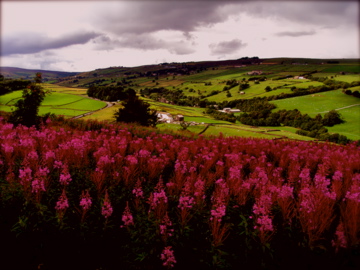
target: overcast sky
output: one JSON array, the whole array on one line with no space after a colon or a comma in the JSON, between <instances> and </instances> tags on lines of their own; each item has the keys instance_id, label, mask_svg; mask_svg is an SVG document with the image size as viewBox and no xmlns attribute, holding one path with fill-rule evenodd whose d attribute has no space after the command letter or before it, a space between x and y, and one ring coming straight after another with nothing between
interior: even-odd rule
<instances>
[{"instance_id":1,"label":"overcast sky","mask_svg":"<svg viewBox=\"0 0 360 270\"><path fill-rule=\"evenodd\" d=\"M237 1L215 0L189 1L171 0L136 1L1 1L1 66L9 66L33 69L42 69L64 71L86 71L113 66L135 66L168 62L177 62L232 59L257 56L261 58L284 57L328 58L360 58L359 33L359 1Z\"/></svg>"}]
</instances>

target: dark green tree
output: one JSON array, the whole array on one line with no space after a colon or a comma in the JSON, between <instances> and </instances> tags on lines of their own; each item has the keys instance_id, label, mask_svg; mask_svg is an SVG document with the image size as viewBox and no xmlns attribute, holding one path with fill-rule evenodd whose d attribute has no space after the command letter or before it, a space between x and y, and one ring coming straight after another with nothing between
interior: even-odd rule
<instances>
[{"instance_id":1,"label":"dark green tree","mask_svg":"<svg viewBox=\"0 0 360 270\"><path fill-rule=\"evenodd\" d=\"M333 126L337 124L343 123L344 121L341 117L340 113L335 110L332 110L325 114L323 119L322 122L324 126Z\"/></svg>"},{"instance_id":2,"label":"dark green tree","mask_svg":"<svg viewBox=\"0 0 360 270\"><path fill-rule=\"evenodd\" d=\"M129 97L124 103L124 107L115 112L114 116L117 122L136 123L145 126L156 126L157 118L157 112L149 108L150 104L138 98L136 94L134 93L129 96Z\"/></svg>"},{"instance_id":3,"label":"dark green tree","mask_svg":"<svg viewBox=\"0 0 360 270\"><path fill-rule=\"evenodd\" d=\"M38 127L41 121L41 117L38 116L38 109L46 94L46 92L41 85L42 79L42 74L37 72L33 82L28 85L26 89L24 89L22 95L23 99L18 100L15 105L16 109L12 113L9 119L9 121L15 125L19 125L20 124L29 127L34 126Z\"/></svg>"}]
</instances>

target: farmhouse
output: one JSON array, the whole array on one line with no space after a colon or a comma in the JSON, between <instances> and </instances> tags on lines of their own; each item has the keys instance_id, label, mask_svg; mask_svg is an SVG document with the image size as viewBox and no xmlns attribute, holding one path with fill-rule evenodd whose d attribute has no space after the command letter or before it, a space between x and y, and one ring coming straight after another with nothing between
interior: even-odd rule
<instances>
[{"instance_id":1,"label":"farmhouse","mask_svg":"<svg viewBox=\"0 0 360 270\"><path fill-rule=\"evenodd\" d=\"M242 111L238 109L224 108L223 110L219 110L220 112L227 113L233 113L240 112Z\"/></svg>"},{"instance_id":2,"label":"farmhouse","mask_svg":"<svg viewBox=\"0 0 360 270\"><path fill-rule=\"evenodd\" d=\"M184 121L184 116L179 114L180 115L176 115L174 118L175 121Z\"/></svg>"},{"instance_id":3,"label":"farmhouse","mask_svg":"<svg viewBox=\"0 0 360 270\"><path fill-rule=\"evenodd\" d=\"M160 122L168 123L172 123L174 120L172 116L171 115L171 114L163 112L161 112L157 114L158 120Z\"/></svg>"},{"instance_id":4,"label":"farmhouse","mask_svg":"<svg viewBox=\"0 0 360 270\"><path fill-rule=\"evenodd\" d=\"M260 71L252 71L247 73L249 75L260 75L264 72Z\"/></svg>"}]
</instances>

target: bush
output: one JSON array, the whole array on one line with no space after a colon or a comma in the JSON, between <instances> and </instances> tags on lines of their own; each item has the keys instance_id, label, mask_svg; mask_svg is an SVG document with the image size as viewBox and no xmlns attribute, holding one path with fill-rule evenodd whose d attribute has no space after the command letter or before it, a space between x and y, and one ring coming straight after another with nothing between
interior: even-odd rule
<instances>
[{"instance_id":1,"label":"bush","mask_svg":"<svg viewBox=\"0 0 360 270\"><path fill-rule=\"evenodd\" d=\"M117 122L136 123L145 126L156 126L157 118L157 111L149 109L150 104L139 99L134 92L134 93L130 95L128 99L124 103L124 107L119 109L114 115Z\"/></svg>"}]
</instances>

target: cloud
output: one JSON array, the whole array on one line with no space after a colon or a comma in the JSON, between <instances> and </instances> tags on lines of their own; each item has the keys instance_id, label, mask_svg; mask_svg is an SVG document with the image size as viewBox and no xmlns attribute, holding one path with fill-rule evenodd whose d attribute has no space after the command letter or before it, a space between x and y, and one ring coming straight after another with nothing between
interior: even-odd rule
<instances>
[{"instance_id":1,"label":"cloud","mask_svg":"<svg viewBox=\"0 0 360 270\"><path fill-rule=\"evenodd\" d=\"M78 32L67 34L61 37L53 38L37 33L32 33L29 32L25 33L19 33L8 36L2 37L2 46L1 55L3 56L15 54L31 54L40 52L45 50L62 48L78 44L84 44L94 38L98 37L100 34L93 32Z\"/></svg>"},{"instance_id":2,"label":"cloud","mask_svg":"<svg viewBox=\"0 0 360 270\"><path fill-rule=\"evenodd\" d=\"M294 37L307 36L316 34L317 33L313 30L311 31L286 31L275 33L275 35L280 37L287 36Z\"/></svg>"},{"instance_id":3,"label":"cloud","mask_svg":"<svg viewBox=\"0 0 360 270\"><path fill-rule=\"evenodd\" d=\"M103 30L109 31L114 34L119 35L128 33L137 34L151 33L163 30L173 30L188 33L194 31L197 27L208 26L225 21L232 12L224 11L224 7L230 4L223 1L144 1L137 1L129 2L126 1L122 2L112 3L113 7L111 9L97 10L93 25Z\"/></svg>"},{"instance_id":4,"label":"cloud","mask_svg":"<svg viewBox=\"0 0 360 270\"><path fill-rule=\"evenodd\" d=\"M154 37L150 34L142 34L138 35L128 34L118 38L111 38L105 35L97 38L93 41L96 50L114 50L124 48L137 49L145 51L150 50L155 50L164 49L168 51L172 54L181 55L190 54L196 51L191 48L187 42L183 40L172 41L168 41L163 39Z\"/></svg>"},{"instance_id":5,"label":"cloud","mask_svg":"<svg viewBox=\"0 0 360 270\"><path fill-rule=\"evenodd\" d=\"M343 25L357 25L359 17L359 10L358 12L359 4L355 1L280 1L277 3L273 1L266 2L250 1L252 2L247 2L242 5L242 11L243 11L250 15L263 18L269 18L279 20L284 20L309 25L315 25L322 28L331 28Z\"/></svg>"},{"instance_id":6,"label":"cloud","mask_svg":"<svg viewBox=\"0 0 360 270\"><path fill-rule=\"evenodd\" d=\"M238 39L232 39L234 40L220 42L216 44L214 43L209 45L211 52L214 55L231 54L237 51L242 48L246 47L248 45L247 44Z\"/></svg>"}]
</instances>

